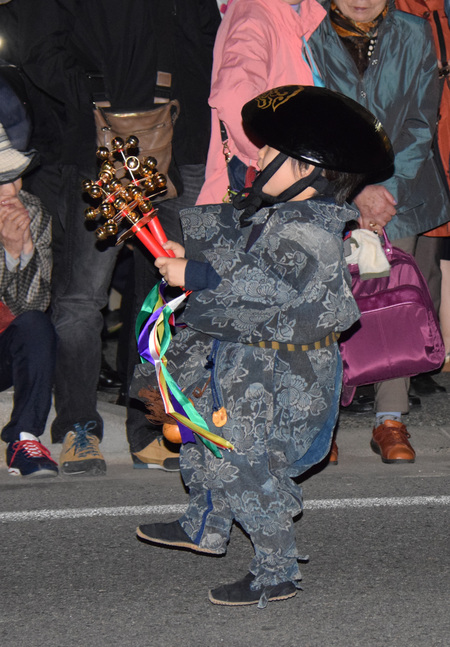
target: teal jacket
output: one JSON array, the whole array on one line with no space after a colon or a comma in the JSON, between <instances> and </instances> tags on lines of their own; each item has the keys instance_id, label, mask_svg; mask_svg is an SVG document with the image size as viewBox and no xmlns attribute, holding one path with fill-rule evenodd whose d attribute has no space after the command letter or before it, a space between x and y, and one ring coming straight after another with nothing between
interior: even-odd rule
<instances>
[{"instance_id":1,"label":"teal jacket","mask_svg":"<svg viewBox=\"0 0 450 647\"><path fill-rule=\"evenodd\" d=\"M381 25L375 49L362 80L353 60L332 26L328 16L322 22L309 41L315 60L327 87L351 97L367 108L380 120L391 139L396 156L394 177L382 183L397 199L397 213L385 229L391 240L423 233L450 220L450 207L445 189L434 160L431 145L435 130L439 97L437 62L430 26L423 19L391 8ZM323 3L328 12L329 1Z\"/></svg>"}]
</instances>

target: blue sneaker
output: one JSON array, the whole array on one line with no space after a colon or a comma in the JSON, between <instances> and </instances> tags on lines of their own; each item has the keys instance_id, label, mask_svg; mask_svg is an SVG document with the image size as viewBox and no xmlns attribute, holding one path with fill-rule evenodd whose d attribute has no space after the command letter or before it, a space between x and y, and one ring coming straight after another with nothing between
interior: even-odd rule
<instances>
[{"instance_id":1,"label":"blue sneaker","mask_svg":"<svg viewBox=\"0 0 450 647\"><path fill-rule=\"evenodd\" d=\"M43 478L46 477L53 477L58 475L58 468L57 464L51 457L50 451L33 435L27 432L21 432L18 440L8 444L6 452L6 460L9 474L18 476Z\"/></svg>"}]
</instances>

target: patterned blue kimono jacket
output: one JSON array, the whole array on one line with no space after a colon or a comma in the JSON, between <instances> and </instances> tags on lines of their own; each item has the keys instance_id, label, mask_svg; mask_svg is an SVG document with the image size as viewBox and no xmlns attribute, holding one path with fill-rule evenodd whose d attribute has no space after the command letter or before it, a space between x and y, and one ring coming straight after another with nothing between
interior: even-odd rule
<instances>
[{"instance_id":1,"label":"patterned blue kimono jacket","mask_svg":"<svg viewBox=\"0 0 450 647\"><path fill-rule=\"evenodd\" d=\"M201 442L183 445L180 460L183 479L190 492L190 503L179 523L194 542L220 555L225 552L233 520L238 521L251 538L256 553L249 570L256 576L253 587L300 580L292 520L302 509L302 490L292 479L326 457L337 418L342 374L339 350L333 334L347 329L360 315L350 290L350 281L343 253L342 232L346 221L354 218L356 212L320 198L301 202L290 202L256 212L249 228L239 228L239 213L230 205L197 206L181 212L187 259L209 262L222 279L217 288L193 292L181 317L186 327L176 334L166 355L170 373L215 434L222 435L234 445L234 451L223 451L223 458L216 458ZM140 385L151 382L152 365L137 366L133 390L137 393ZM223 406L227 410L227 423L221 428L214 427L212 412Z\"/></svg>"}]
</instances>

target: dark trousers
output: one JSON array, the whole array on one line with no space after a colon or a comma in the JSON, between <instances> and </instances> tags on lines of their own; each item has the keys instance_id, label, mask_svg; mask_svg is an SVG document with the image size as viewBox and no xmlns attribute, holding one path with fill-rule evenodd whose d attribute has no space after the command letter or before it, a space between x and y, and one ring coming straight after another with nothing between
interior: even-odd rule
<instances>
[{"instance_id":1,"label":"dark trousers","mask_svg":"<svg viewBox=\"0 0 450 647\"><path fill-rule=\"evenodd\" d=\"M158 215L168 239L183 243L179 215L180 209L194 206L204 181L205 165L185 165L180 167L184 190L180 197L163 202L158 207ZM131 452L140 451L161 434L160 428L151 425L145 417L146 409L140 401L129 398L127 406L127 437ZM135 305L134 311L135 319L139 312L146 297L155 284L162 279L154 265L154 259L149 252L136 242L135 247L135 268L134 283ZM130 383L134 368L140 361L137 349L133 323L130 340L128 382Z\"/></svg>"},{"instance_id":2,"label":"dark trousers","mask_svg":"<svg viewBox=\"0 0 450 647\"><path fill-rule=\"evenodd\" d=\"M102 439L103 433L103 421L97 409L97 387L101 363L103 318L102 311L108 301L108 292L119 248L107 240L103 245L98 243L94 232L85 223L84 212L88 204L81 190L82 179L96 179L98 168L81 169L76 166L67 165L60 167L44 167L36 176L30 188L37 194L52 213L54 265L52 283L52 318L58 337L58 347L55 374L55 401L56 417L52 424L51 433L53 443L62 442L66 433L77 423L84 425L93 419L98 424L93 433Z\"/></svg>"},{"instance_id":3,"label":"dark trousers","mask_svg":"<svg viewBox=\"0 0 450 647\"><path fill-rule=\"evenodd\" d=\"M44 313L37 311L29 311L16 317L6 330L0 333L0 391L14 386L14 401L11 419L1 432L1 439L7 443L18 440L21 432L26 431L38 437L43 434L51 405L56 346L56 335L49 317Z\"/></svg>"}]
</instances>

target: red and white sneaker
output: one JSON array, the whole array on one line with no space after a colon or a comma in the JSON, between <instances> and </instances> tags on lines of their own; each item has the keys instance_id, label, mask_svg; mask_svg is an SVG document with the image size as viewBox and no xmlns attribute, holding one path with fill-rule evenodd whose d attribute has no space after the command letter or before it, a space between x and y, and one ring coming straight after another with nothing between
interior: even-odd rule
<instances>
[{"instance_id":1,"label":"red and white sneaker","mask_svg":"<svg viewBox=\"0 0 450 647\"><path fill-rule=\"evenodd\" d=\"M9 443L6 452L6 460L9 474L18 476L31 477L53 477L58 475L58 465L51 457L50 451L33 435L27 432L20 432L20 440Z\"/></svg>"}]
</instances>

